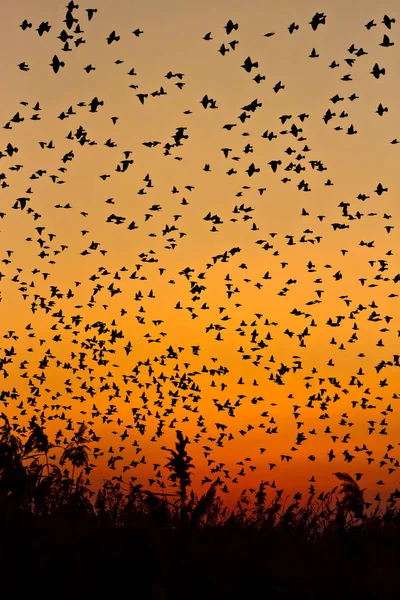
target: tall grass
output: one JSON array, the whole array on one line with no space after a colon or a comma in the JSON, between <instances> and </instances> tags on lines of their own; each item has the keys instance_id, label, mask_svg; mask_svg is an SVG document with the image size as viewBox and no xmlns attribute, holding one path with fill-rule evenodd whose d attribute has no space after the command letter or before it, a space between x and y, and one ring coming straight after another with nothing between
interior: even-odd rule
<instances>
[{"instance_id":1,"label":"tall grass","mask_svg":"<svg viewBox=\"0 0 400 600\"><path fill-rule=\"evenodd\" d=\"M340 485L316 498L313 492L305 500L300 493L285 497L283 490L273 490L263 481L256 490L243 492L234 508L229 510L218 495L219 479L213 481L199 499L191 488L191 476L194 466L187 449L190 440L178 431L175 449L169 449L166 466L169 471L168 481L177 492L157 494L132 481L126 484L120 479L106 481L96 494L89 489L90 449L84 424L62 451L60 464L50 462L49 450L53 447L43 428L33 421L29 424L30 433L25 444L14 432L4 412L0 432L0 559L6 569L32 568L18 554L18 540L23 540L24 547L36 547L28 558L35 565L46 560L58 574L64 561L74 561L70 573L71 581L85 582L89 575L79 561L89 561L90 568L125 578L120 569L140 569L154 585L148 598L209 597L211 581L216 596L227 597L256 583L269 586L277 598L302 590L307 598L334 597L345 579L348 592L354 583L353 595L367 597L371 590L384 590L385 597L391 597L390 582L397 572L394 558L400 550L400 511L397 505L399 490L393 492L386 504L369 511L357 482L348 473L335 473ZM364 584L358 580L366 566L369 574ZM329 577L338 578L337 583L323 587ZM382 583L381 573L386 573L386 584Z\"/></svg>"}]
</instances>

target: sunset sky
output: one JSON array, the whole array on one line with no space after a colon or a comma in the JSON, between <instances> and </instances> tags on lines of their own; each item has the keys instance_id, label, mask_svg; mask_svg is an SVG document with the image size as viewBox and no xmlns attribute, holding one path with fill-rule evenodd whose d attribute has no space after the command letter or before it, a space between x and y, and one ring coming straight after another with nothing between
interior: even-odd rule
<instances>
[{"instance_id":1,"label":"sunset sky","mask_svg":"<svg viewBox=\"0 0 400 600\"><path fill-rule=\"evenodd\" d=\"M96 459L91 478L93 489L112 476L133 477L156 492L160 486L159 467L164 465L178 429L191 438L189 452L195 462L194 489L202 491L201 480L220 478L225 502L233 502L244 488L254 488L263 480L290 493L308 490L312 476L317 493L337 484L333 472L363 473L359 483L373 496L399 488L400 321L399 155L400 125L398 80L400 8L398 1L372 0L300 2L144 0L85 3L67 9L64 1L20 0L4 7L0 40L1 95L0 189L1 407L22 436L34 414L60 442L54 458L84 420L88 424Z\"/></svg>"}]
</instances>

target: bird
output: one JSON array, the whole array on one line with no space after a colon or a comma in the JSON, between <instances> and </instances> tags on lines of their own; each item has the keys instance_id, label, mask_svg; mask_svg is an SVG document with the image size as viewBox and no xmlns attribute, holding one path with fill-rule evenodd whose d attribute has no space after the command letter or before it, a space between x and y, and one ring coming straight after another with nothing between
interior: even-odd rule
<instances>
[{"instance_id":1,"label":"bird","mask_svg":"<svg viewBox=\"0 0 400 600\"><path fill-rule=\"evenodd\" d=\"M319 13L317 12L309 23L314 31L316 31L320 25L324 25L326 22L326 15L323 13Z\"/></svg>"},{"instance_id":2,"label":"bird","mask_svg":"<svg viewBox=\"0 0 400 600\"><path fill-rule=\"evenodd\" d=\"M61 62L55 54L52 61L53 62L49 64L53 69L54 73L58 73L59 69L65 66L65 64L62 60Z\"/></svg>"},{"instance_id":3,"label":"bird","mask_svg":"<svg viewBox=\"0 0 400 600\"><path fill-rule=\"evenodd\" d=\"M109 35L107 38L107 41L108 45L113 44L111 43L116 42L120 41L120 36L117 35L114 29Z\"/></svg>"},{"instance_id":4,"label":"bird","mask_svg":"<svg viewBox=\"0 0 400 600\"><path fill-rule=\"evenodd\" d=\"M36 30L37 31L39 36L42 37L44 33L48 33L50 31L51 27L47 21L46 22L42 21Z\"/></svg>"},{"instance_id":5,"label":"bird","mask_svg":"<svg viewBox=\"0 0 400 600\"><path fill-rule=\"evenodd\" d=\"M88 21L91 21L93 17L97 12L97 8L87 8L89 9L85 9L87 13Z\"/></svg>"},{"instance_id":6,"label":"bird","mask_svg":"<svg viewBox=\"0 0 400 600\"><path fill-rule=\"evenodd\" d=\"M228 35L234 30L238 30L239 25L237 24L239 23L233 23L233 21L229 19L226 25L225 26L226 34Z\"/></svg>"},{"instance_id":7,"label":"bird","mask_svg":"<svg viewBox=\"0 0 400 600\"><path fill-rule=\"evenodd\" d=\"M25 18L20 25L21 28L24 32L27 29L32 28L32 23L28 22Z\"/></svg>"},{"instance_id":8,"label":"bird","mask_svg":"<svg viewBox=\"0 0 400 600\"><path fill-rule=\"evenodd\" d=\"M396 21L396 19L392 18L385 14L383 18L382 23L383 24L389 29L391 29L392 23L393 25Z\"/></svg>"},{"instance_id":9,"label":"bird","mask_svg":"<svg viewBox=\"0 0 400 600\"><path fill-rule=\"evenodd\" d=\"M386 74L386 69L384 68L380 68L378 64L376 63L375 63L371 72L372 75L377 79L381 78L379 77Z\"/></svg>"},{"instance_id":10,"label":"bird","mask_svg":"<svg viewBox=\"0 0 400 600\"><path fill-rule=\"evenodd\" d=\"M359 480L386 487L399 466L394 431L399 328L396 307L398 296L396 185L395 168L397 159L396 98L390 83L396 54L395 17L367 15L364 6L354 20L361 37L344 40L338 7L299 16L277 7L284 28L266 33L254 11L237 8L221 22L212 12L202 16L203 36L191 14L162 13L162 28L139 7L133 24L129 12L81 7L70 0L62 14L49 9L34 26L28 19L16 22L15 40L0 61L15 71L15 90L4 99L0 183L3 199L0 217L2 231L0 311L3 317L0 354L4 416L0 419L4 440L13 439L31 479L37 473L50 488L62 473L70 500L96 463L99 476L114 470L108 492L146 498L145 514L163 520L164 484L175 486L194 524L197 508L246 481L251 499L261 507L264 487L274 488L281 506L278 478L304 475L303 490L292 494L294 512L305 496L323 503L329 499L315 485L318 473L337 478L357 494ZM185 482L181 476L163 481L161 454L169 451L172 460L190 443L203 475L193 485L212 484L204 499L182 499ZM28 467L33 419L53 435L51 460L70 467L68 452L78 444L83 464L72 473L57 472L46 452ZM274 470L275 479L252 488L254 475ZM266 68L255 47L268 43ZM176 436L177 450L168 451L167 443ZM92 464L82 458L93 445ZM134 487L136 479L153 491ZM336 474L329 471L332 460L337 466ZM133 468L138 478L128 481Z\"/></svg>"},{"instance_id":11,"label":"bird","mask_svg":"<svg viewBox=\"0 0 400 600\"><path fill-rule=\"evenodd\" d=\"M295 33L293 32L299 29L299 25L293 22L288 28L290 34L291 34Z\"/></svg>"}]
</instances>

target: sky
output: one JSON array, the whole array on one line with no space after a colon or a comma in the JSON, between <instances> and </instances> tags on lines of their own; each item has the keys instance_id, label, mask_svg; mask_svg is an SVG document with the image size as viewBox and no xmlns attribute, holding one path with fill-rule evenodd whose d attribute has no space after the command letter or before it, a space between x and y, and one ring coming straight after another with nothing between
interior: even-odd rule
<instances>
[{"instance_id":1,"label":"sky","mask_svg":"<svg viewBox=\"0 0 400 600\"><path fill-rule=\"evenodd\" d=\"M373 494L384 495L399 486L399 302L400 276L398 222L400 117L397 111L400 9L396 1L233 1L124 1L69 4L26 0L8 4L0 28L0 68L2 72L0 166L0 373L3 410L23 437L33 416L59 441L52 460L85 421L95 454L92 487L111 477L133 478L154 490L160 489L159 471L179 429L189 437L196 491L219 476L225 501L233 502L243 488L254 488L262 481L290 492L330 489L337 483L334 472L348 472Z\"/></svg>"}]
</instances>

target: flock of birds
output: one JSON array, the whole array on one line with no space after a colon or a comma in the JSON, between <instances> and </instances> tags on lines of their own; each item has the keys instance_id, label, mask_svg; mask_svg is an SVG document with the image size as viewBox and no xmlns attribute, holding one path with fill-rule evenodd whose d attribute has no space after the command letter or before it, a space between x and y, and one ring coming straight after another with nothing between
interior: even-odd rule
<instances>
[{"instance_id":1,"label":"flock of birds","mask_svg":"<svg viewBox=\"0 0 400 600\"><path fill-rule=\"evenodd\" d=\"M0 161L0 194L8 194L9 208L0 212L4 230L20 216L31 229L24 256L37 257L37 266L30 272L16 263L14 248L4 251L0 276L3 306L8 297L29 307L31 322L3 318L3 342L0 349L1 403L19 435L26 436L31 419L54 431L55 450L67 442L83 421L87 424L95 461L104 460L116 479L135 478L133 469L148 464L149 486L164 487L159 443L181 428L206 457L201 484L217 479L226 494L249 472L255 471L275 487L273 468L289 462L303 451L310 464L351 463L345 467L361 480L360 464L380 474L375 484L397 483L388 476L399 471L398 445L389 432L400 396L393 387L400 355L387 350L386 340L395 330L398 311L396 256L392 249L367 261L371 274L352 273L352 294L340 294L345 266L320 265L325 233L307 229L299 236L282 231L266 233L255 217L264 211L257 199L268 197L270 179L297 186L298 193L312 192L312 177L324 177L324 187L335 186L322 160L313 154L306 130L307 122L322 115L281 114L276 132L272 128L258 132L258 140L238 149L235 132L251 137L244 129L260 108L267 93L285 94L286 83L279 80L267 89L269 78L259 68L259 60L245 54L241 66L259 92L258 97L241 107L237 116L220 126L229 142L218 150L229 167L222 176L242 176L247 181L235 195L230 225L248 227L240 243L209 256L206 242L199 252L207 257L202 269L189 265L167 278L176 268L172 253L191 240L184 228L187 209L195 203L197 183L175 184L169 194L168 203L177 207L170 221L146 236L151 243L163 240L159 249L137 248L137 260L115 270L105 265L113 250L91 238L90 224L91 212L82 202L57 203L54 209L75 211L76 236L89 241L79 254L60 241L62 229L52 234L47 214L40 209L40 182L46 179L57 185L68 184L71 162L80 160L80 149L100 144L78 121L84 112L100 113L109 109L99 96L68 106L58 116L71 149L60 157L54 173L46 165L46 151L57 152L58 139L43 140L38 133L36 152L43 165L31 174L25 193L14 192L26 172L18 160L24 151L12 142L12 132L30 120L41 121L46 101L21 101L14 114L4 120ZM386 235L397 236L390 212L361 212L360 203L372 203L390 191L387 183L378 181L375 188L357 195L357 204L341 199L336 221L328 214L317 214L317 223L323 226L330 220L333 238L356 223L372 222L379 241ZM85 28L95 26L98 8L81 8L71 0L58 36L59 44L48 66L57 81L68 68L68 53L78 53L81 45L91 42ZM137 219L112 207L115 198L106 198L106 207L111 206L104 225L129 232L129 245L136 246L135 233L155 221L167 206L152 202ZM370 79L387 78L385 65L374 61L373 50L351 45L342 63L333 60L327 67L340 73L339 81L351 81L355 64L363 61ZM290 269L291 246L305 245L310 256L301 273L289 277L274 293L283 312L258 310L252 314L241 294L244 289L266 309L271 297L270 281L280 281ZM340 110L340 103L356 103L358 94L332 96L322 118L326 126L351 137L359 133L355 124L350 122L348 108ZM168 140L142 140L143 147L182 162L191 132L189 125L177 127ZM164 75L167 82L152 92L130 83L137 97L137 109L171 93L169 85L184 93L187 84L184 73L170 71ZM117 177L135 170L135 149L121 151L118 160L97 176L108 188ZM240 23L228 20L215 46L221 57L240 51ZM331 339L320 352L333 351L325 370L307 362L307 346L324 329ZM364 24L366 29L382 28L381 47L391 51L396 19L387 15ZM273 149L274 139L291 139L288 147L269 161L251 157L260 138ZM201 217L212 234L222 232L227 221L217 203ZM58 24L43 21L36 25L26 18L19 24L25 35L50 36ZM340 314L332 314L322 323L320 309L327 286L341 303ZM362 345L345 382L335 361L339 350L349 352ZM205 93L185 116L219 109L218 100ZM241 262L241 252L249 239L261 257L257 266ZM156 177L146 173L137 194L145 199L154 192ZM81 265L88 255L99 261L86 282L80 278ZM328 16L318 11L306 25L314 32L328 25ZM215 273L221 284L224 302L216 305L210 284ZM69 286L56 261L74 265L74 282ZM279 435L288 427L292 434L285 450L277 452ZM378 341L358 343L364 330L371 326ZM109 46L120 43L121 36L113 29L103 43ZM246 437L244 458L237 456L234 442ZM358 242L366 253L377 246L369 237ZM374 366L362 367L369 355L370 347L379 358ZM384 292L378 301L359 301L377 289ZM205 179L214 170L208 162L198 171ZM284 34L294 36L301 26L293 21ZM119 148L112 136L102 142L106 149ZM390 109L381 102L375 111L381 119ZM30 71L29 58L15 66L24 73ZM83 67L89 78L98 67L91 63ZM303 303L295 285L306 290L309 299ZM118 127L119 115L110 114L110 127ZM217 37L210 31L202 37L206 45ZM284 390L284 408L273 397ZM292 420L279 421L289 405ZM228 459L218 460L218 450L226 449ZM147 33L136 27L131 34L138 38ZM342 260L352 251L338 246ZM311 216L308 209L302 208L299 220ZM285 342L271 354L276 338ZM309 59L319 59L319 52L313 47ZM312 428L306 426L310 413L315 414ZM388 141L388 151L400 141L395 138ZM138 75L132 67L127 75L134 81ZM233 367L228 363L233 353L239 356ZM176 323L183 324L177 342ZM353 443L356 434L363 438L363 443ZM178 287L179 298L167 290ZM263 272L252 278L255 267ZM247 182L264 180L252 187ZM252 204L245 199L254 192ZM311 474L311 492L316 480ZM293 345L295 354L288 358Z\"/></svg>"}]
</instances>

